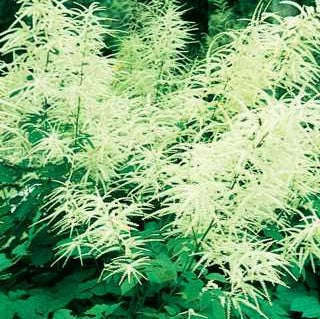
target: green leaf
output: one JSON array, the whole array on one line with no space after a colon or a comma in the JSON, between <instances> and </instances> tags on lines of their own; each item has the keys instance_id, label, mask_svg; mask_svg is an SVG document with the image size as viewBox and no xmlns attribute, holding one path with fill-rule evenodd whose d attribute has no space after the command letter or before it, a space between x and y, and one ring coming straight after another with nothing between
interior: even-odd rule
<instances>
[{"instance_id":1,"label":"green leaf","mask_svg":"<svg viewBox=\"0 0 320 319\"><path fill-rule=\"evenodd\" d=\"M16 181L21 175L21 173L19 171L12 167L4 164L2 163L0 163L0 183L10 184L16 182Z\"/></svg>"},{"instance_id":2,"label":"green leaf","mask_svg":"<svg viewBox=\"0 0 320 319\"><path fill-rule=\"evenodd\" d=\"M26 199L22 200L18 206L15 211L15 215L19 220L23 220L27 219L32 216L32 214L38 207L41 201L30 194Z\"/></svg>"},{"instance_id":3,"label":"green leaf","mask_svg":"<svg viewBox=\"0 0 320 319\"><path fill-rule=\"evenodd\" d=\"M114 280L111 277L106 280L102 281L98 283L96 279L93 279L92 282L94 283L93 287L90 291L95 295L98 296L102 296L108 294L106 293L110 293L116 295L120 295L121 292L119 284Z\"/></svg>"},{"instance_id":4,"label":"green leaf","mask_svg":"<svg viewBox=\"0 0 320 319\"><path fill-rule=\"evenodd\" d=\"M123 281L123 282L120 287L121 293L122 296L127 295L127 296L132 295L134 290L133 289L138 283L134 278L129 282L127 279Z\"/></svg>"},{"instance_id":5,"label":"green leaf","mask_svg":"<svg viewBox=\"0 0 320 319\"><path fill-rule=\"evenodd\" d=\"M180 310L177 306L173 304L174 305L169 306L165 306L164 308L168 313L170 316L174 316L178 314Z\"/></svg>"},{"instance_id":6,"label":"green leaf","mask_svg":"<svg viewBox=\"0 0 320 319\"><path fill-rule=\"evenodd\" d=\"M283 239L284 238L282 234L279 231L277 227L273 225L270 225L263 229L263 231L265 236L269 237L277 241L279 241Z\"/></svg>"},{"instance_id":7,"label":"green leaf","mask_svg":"<svg viewBox=\"0 0 320 319\"><path fill-rule=\"evenodd\" d=\"M0 216L3 216L9 213L11 209L11 206L7 204L0 206Z\"/></svg>"},{"instance_id":8,"label":"green leaf","mask_svg":"<svg viewBox=\"0 0 320 319\"><path fill-rule=\"evenodd\" d=\"M30 125L28 128L28 140L30 143L35 145L37 143L42 139L46 137L46 135L42 130L34 128L34 127Z\"/></svg>"},{"instance_id":9,"label":"green leaf","mask_svg":"<svg viewBox=\"0 0 320 319\"><path fill-rule=\"evenodd\" d=\"M170 316L169 318L168 315L164 313L160 313L159 310L156 310L148 307L144 307L142 312L143 316L142 318L148 319L147 318L153 319L157 318L158 319L166 319L173 318ZM167 309L167 307L163 307L166 309Z\"/></svg>"},{"instance_id":10,"label":"green leaf","mask_svg":"<svg viewBox=\"0 0 320 319\"><path fill-rule=\"evenodd\" d=\"M61 309L57 311L54 314L54 315L53 319L76 319L78 318L74 316L70 313L72 313L71 310L65 309Z\"/></svg>"},{"instance_id":11,"label":"green leaf","mask_svg":"<svg viewBox=\"0 0 320 319\"><path fill-rule=\"evenodd\" d=\"M116 303L118 304L98 304L94 306L84 313L88 315L94 316L93 318L101 319L104 318L104 317L112 314L120 307L121 303Z\"/></svg>"},{"instance_id":12,"label":"green leaf","mask_svg":"<svg viewBox=\"0 0 320 319\"><path fill-rule=\"evenodd\" d=\"M278 300L272 300L272 304L270 306L269 302L264 301L260 301L261 307L262 312L272 319L290 319L290 317L288 311L280 304Z\"/></svg>"},{"instance_id":13,"label":"green leaf","mask_svg":"<svg viewBox=\"0 0 320 319\"><path fill-rule=\"evenodd\" d=\"M36 235L30 245L31 259L32 263L36 266L44 265L44 264L48 262L52 259L54 255L53 248L53 243L52 238L46 230L47 229L44 229Z\"/></svg>"},{"instance_id":14,"label":"green leaf","mask_svg":"<svg viewBox=\"0 0 320 319\"><path fill-rule=\"evenodd\" d=\"M51 309L50 309L53 299L51 295L47 293L43 290L41 290L32 296L31 296L25 300L21 300L19 299L12 302L11 306L15 313L22 319L41 319L46 318Z\"/></svg>"},{"instance_id":15,"label":"green leaf","mask_svg":"<svg viewBox=\"0 0 320 319\"><path fill-rule=\"evenodd\" d=\"M12 98L21 93L25 91L26 91L27 87L24 87L17 89L11 92L9 96L9 98Z\"/></svg>"},{"instance_id":16,"label":"green leaf","mask_svg":"<svg viewBox=\"0 0 320 319\"><path fill-rule=\"evenodd\" d=\"M5 270L11 266L11 264L12 264L10 259L8 259L4 253L1 253L0 256L0 272Z\"/></svg>"},{"instance_id":17,"label":"green leaf","mask_svg":"<svg viewBox=\"0 0 320 319\"><path fill-rule=\"evenodd\" d=\"M23 243L18 245L12 250L12 254L19 258L25 256L28 252L29 242L27 241Z\"/></svg>"},{"instance_id":18,"label":"green leaf","mask_svg":"<svg viewBox=\"0 0 320 319\"><path fill-rule=\"evenodd\" d=\"M209 319L226 319L226 316L225 311L223 307L217 298L215 298L210 292L206 292L202 294L200 301L200 305L201 313L205 314L208 318Z\"/></svg>"},{"instance_id":19,"label":"green leaf","mask_svg":"<svg viewBox=\"0 0 320 319\"><path fill-rule=\"evenodd\" d=\"M51 247L40 245L35 246L39 248L40 249L36 250L33 247L33 251L31 255L31 259L32 263L36 266L40 266L43 265L52 260L52 259L54 255L53 250L49 248Z\"/></svg>"},{"instance_id":20,"label":"green leaf","mask_svg":"<svg viewBox=\"0 0 320 319\"><path fill-rule=\"evenodd\" d=\"M211 273L206 276L206 279L215 281L223 283L228 283L228 282L225 276L221 274L217 273Z\"/></svg>"},{"instance_id":21,"label":"green leaf","mask_svg":"<svg viewBox=\"0 0 320 319\"><path fill-rule=\"evenodd\" d=\"M186 284L184 289L182 292L182 296L189 301L194 300L199 296L204 285L202 281L198 279L196 279L191 281Z\"/></svg>"},{"instance_id":22,"label":"green leaf","mask_svg":"<svg viewBox=\"0 0 320 319\"><path fill-rule=\"evenodd\" d=\"M61 295L59 299L56 300L57 304L64 304L75 298L82 299L90 298L92 295L89 288L86 284L88 282L88 278L92 276L94 272L91 270L84 270L75 272L71 275L65 277L60 281L51 289L52 293L57 294L55 295L60 295L61 291L63 291L63 295ZM94 284L92 281L91 285L94 286Z\"/></svg>"},{"instance_id":23,"label":"green leaf","mask_svg":"<svg viewBox=\"0 0 320 319\"><path fill-rule=\"evenodd\" d=\"M10 319L13 317L14 313L14 308L13 310L11 306L11 302L8 297L2 293L0 293L0 313L2 317L6 319Z\"/></svg>"},{"instance_id":24,"label":"green leaf","mask_svg":"<svg viewBox=\"0 0 320 319\"><path fill-rule=\"evenodd\" d=\"M157 259L146 273L148 278L151 283L162 284L173 281L177 281L177 271L175 265L166 254L160 254Z\"/></svg>"},{"instance_id":25,"label":"green leaf","mask_svg":"<svg viewBox=\"0 0 320 319\"><path fill-rule=\"evenodd\" d=\"M65 161L61 163L53 164L50 163L48 164L44 167L39 170L39 172L42 176L58 180L66 174L67 174L70 168L70 164L65 160Z\"/></svg>"},{"instance_id":26,"label":"green leaf","mask_svg":"<svg viewBox=\"0 0 320 319\"><path fill-rule=\"evenodd\" d=\"M320 305L319 301L316 297L312 296L300 296L300 297L293 299L291 303L290 308L291 311L302 312L302 316L305 318L319 318L320 316Z\"/></svg>"},{"instance_id":27,"label":"green leaf","mask_svg":"<svg viewBox=\"0 0 320 319\"><path fill-rule=\"evenodd\" d=\"M282 286L278 286L276 290L276 295L279 299L288 300L300 297L308 294L308 292L306 288L303 284L299 283L293 287L290 288Z\"/></svg>"}]
</instances>

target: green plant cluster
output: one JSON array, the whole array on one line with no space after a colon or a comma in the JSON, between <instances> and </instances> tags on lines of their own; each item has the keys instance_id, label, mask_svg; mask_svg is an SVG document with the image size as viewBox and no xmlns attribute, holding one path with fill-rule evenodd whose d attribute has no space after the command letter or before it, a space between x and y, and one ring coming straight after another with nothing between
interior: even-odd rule
<instances>
[{"instance_id":1,"label":"green plant cluster","mask_svg":"<svg viewBox=\"0 0 320 319\"><path fill-rule=\"evenodd\" d=\"M309 7L292 1L284 1L283 6L293 8L295 15L279 14L262 2L253 10L253 18L243 25L227 31L223 25L233 14L224 2L212 1L222 10L217 29L212 30L202 56L192 59L189 54L196 25L185 20L185 7L177 0L125 1L104 1L100 6L89 1L78 5L56 0L19 0L16 20L1 36L1 55L12 58L0 65L0 319L33 319L146 318L175 319L320 318L319 288L320 244L320 110L319 95L320 1ZM118 19L110 21L104 10L110 6ZM107 54L110 40L113 54Z\"/></svg>"},{"instance_id":2,"label":"green plant cluster","mask_svg":"<svg viewBox=\"0 0 320 319\"><path fill-rule=\"evenodd\" d=\"M248 18L252 16L256 7L262 1L256 0L249 0L251 1L243 0L234 1L222 0L208 0L208 32L211 37L231 28L234 29L244 28L248 23ZM283 16L289 16L296 15L299 11L296 7L289 5L285 5L279 0L272 0L268 2L269 10ZM315 4L315 0L299 0L301 1L294 1L300 5L305 5L310 6Z\"/></svg>"}]
</instances>

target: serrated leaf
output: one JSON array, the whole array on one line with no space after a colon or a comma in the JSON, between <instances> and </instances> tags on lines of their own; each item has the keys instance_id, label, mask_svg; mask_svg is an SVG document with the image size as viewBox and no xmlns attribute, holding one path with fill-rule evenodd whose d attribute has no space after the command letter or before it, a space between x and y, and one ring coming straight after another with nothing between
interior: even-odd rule
<instances>
[{"instance_id":1,"label":"serrated leaf","mask_svg":"<svg viewBox=\"0 0 320 319\"><path fill-rule=\"evenodd\" d=\"M117 295L119 295L121 292L119 284L120 283L113 280L115 278L109 278L106 280L102 281L98 283L96 279L93 279L92 282L94 284L90 290L94 295L98 296L102 296L108 294L106 293Z\"/></svg>"},{"instance_id":2,"label":"serrated leaf","mask_svg":"<svg viewBox=\"0 0 320 319\"><path fill-rule=\"evenodd\" d=\"M18 315L20 319L41 319L46 317L50 311L50 307L53 300L51 296L43 290L41 290L28 298L24 300L19 299L17 300L13 300L10 306L13 312Z\"/></svg>"},{"instance_id":3,"label":"serrated leaf","mask_svg":"<svg viewBox=\"0 0 320 319\"><path fill-rule=\"evenodd\" d=\"M266 314L269 318L274 319L290 319L290 317L287 311L278 301L279 300L273 300L271 305L267 302L263 302L263 305L262 303L261 308L262 312Z\"/></svg>"},{"instance_id":4,"label":"serrated leaf","mask_svg":"<svg viewBox=\"0 0 320 319\"><path fill-rule=\"evenodd\" d=\"M226 316L225 311L219 300L214 297L210 292L205 292L207 293L203 293L200 299L200 303L201 313L205 314L206 315L208 319L226 319Z\"/></svg>"},{"instance_id":5,"label":"serrated leaf","mask_svg":"<svg viewBox=\"0 0 320 319\"><path fill-rule=\"evenodd\" d=\"M138 284L136 280L133 279L129 282L128 280L124 280L120 287L121 295L131 295L133 292L133 288Z\"/></svg>"},{"instance_id":6,"label":"serrated leaf","mask_svg":"<svg viewBox=\"0 0 320 319\"><path fill-rule=\"evenodd\" d=\"M282 286L278 286L276 292L276 296L277 296L279 300L286 302L290 302L289 301L302 296L306 296L308 293L305 286L301 283L291 288L289 288Z\"/></svg>"},{"instance_id":7,"label":"serrated leaf","mask_svg":"<svg viewBox=\"0 0 320 319\"><path fill-rule=\"evenodd\" d=\"M67 173L68 173L70 166L70 164L66 161L62 163L52 164L50 163L44 167L39 170L39 172L42 176L58 180Z\"/></svg>"},{"instance_id":8,"label":"serrated leaf","mask_svg":"<svg viewBox=\"0 0 320 319\"><path fill-rule=\"evenodd\" d=\"M301 312L303 317L306 318L319 318L320 316L320 304L318 299L314 296L301 296L292 300L292 301L290 305L290 310L293 311L297 312Z\"/></svg>"},{"instance_id":9,"label":"serrated leaf","mask_svg":"<svg viewBox=\"0 0 320 319\"><path fill-rule=\"evenodd\" d=\"M169 306L165 306L164 308L168 313L171 316L176 316L180 311L180 310L177 306L173 305Z\"/></svg>"},{"instance_id":10,"label":"serrated leaf","mask_svg":"<svg viewBox=\"0 0 320 319\"><path fill-rule=\"evenodd\" d=\"M146 272L147 276L151 283L162 284L172 281L176 281L177 279L177 271L175 265L166 254L159 254L157 260L156 259L153 263L151 268Z\"/></svg>"},{"instance_id":11,"label":"serrated leaf","mask_svg":"<svg viewBox=\"0 0 320 319\"><path fill-rule=\"evenodd\" d=\"M95 316L93 318L101 319L104 318L104 317L112 314L120 307L121 303L116 303L118 304L98 304L94 306L84 313L87 315Z\"/></svg>"},{"instance_id":12,"label":"serrated leaf","mask_svg":"<svg viewBox=\"0 0 320 319\"><path fill-rule=\"evenodd\" d=\"M54 314L53 319L76 319L78 318L74 316L70 313L72 313L71 310L65 309L61 309L57 311Z\"/></svg>"},{"instance_id":13,"label":"serrated leaf","mask_svg":"<svg viewBox=\"0 0 320 319\"><path fill-rule=\"evenodd\" d=\"M211 273L206 276L206 279L215 281L223 283L228 283L228 281L224 275L217 273Z\"/></svg>"},{"instance_id":14,"label":"serrated leaf","mask_svg":"<svg viewBox=\"0 0 320 319\"><path fill-rule=\"evenodd\" d=\"M182 292L182 296L189 301L193 300L197 298L201 292L204 285L202 281L200 280L193 280L189 282L186 284L184 289Z\"/></svg>"}]
</instances>

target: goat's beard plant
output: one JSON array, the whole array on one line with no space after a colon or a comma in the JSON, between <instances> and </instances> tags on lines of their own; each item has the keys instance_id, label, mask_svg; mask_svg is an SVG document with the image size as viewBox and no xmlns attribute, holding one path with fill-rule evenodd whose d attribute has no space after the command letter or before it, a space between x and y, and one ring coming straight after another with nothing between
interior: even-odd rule
<instances>
[{"instance_id":1,"label":"goat's beard plant","mask_svg":"<svg viewBox=\"0 0 320 319\"><path fill-rule=\"evenodd\" d=\"M212 268L225 280L208 280L204 291L220 292L217 297L228 312L233 308L240 312L243 304L260 312L259 299L268 297L267 285L283 284L283 276L290 271L290 265L296 264L302 269L307 261L314 266L319 256L320 227L319 212L312 206L312 196L316 195L319 186L320 106L317 100L319 68L316 61L320 40L318 33L320 13L314 8L302 7L298 16L285 18L263 12L260 7L246 29L226 33L230 38L227 45L215 49L214 38L204 60L193 63L184 55L191 38L192 26L183 21L179 3L172 0L154 0L146 6L140 4L142 14L123 40L118 53L111 57L103 57L104 36L113 32L101 26L97 6L68 10L62 2L54 0L22 0L16 23L2 35L2 54L12 54L13 62L1 65L0 92L0 146L2 163L24 169L20 184L26 193L41 187L40 172L49 165L65 166L66 170L51 183L50 193L42 198L41 219L37 226L46 223L64 240L57 247L57 261L78 257L83 265L86 258L96 258L105 261L102 278L117 277L120 284L125 280L144 284L153 257L148 248L153 241L184 237L194 241L195 250L190 252L190 262L181 270L191 269L199 276L209 275ZM166 221L160 235L142 231L149 219ZM181 261L179 255L173 258L178 265ZM16 196L18 192L10 191L7 196Z\"/></svg>"}]
</instances>

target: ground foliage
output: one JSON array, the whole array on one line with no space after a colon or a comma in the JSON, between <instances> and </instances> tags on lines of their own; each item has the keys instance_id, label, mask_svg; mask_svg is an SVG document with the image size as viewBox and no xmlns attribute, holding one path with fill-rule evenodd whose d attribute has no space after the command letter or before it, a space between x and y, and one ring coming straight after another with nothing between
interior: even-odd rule
<instances>
[{"instance_id":1,"label":"ground foliage","mask_svg":"<svg viewBox=\"0 0 320 319\"><path fill-rule=\"evenodd\" d=\"M303 7L288 0L278 16L276 2L267 10L263 2L255 9L251 22L233 22L245 2L233 5L224 1L211 1L214 10L210 32L197 59L191 59L190 46L194 41L195 24L186 21L185 9L180 2L170 0L102 2L111 12L107 13L88 0L83 7L54 0L20 0L16 22L1 37L1 53L7 59L1 64L0 93L0 182L1 186L0 209L0 278L1 282L0 313L3 319L178 318L320 318L318 275L320 251L319 174L320 109L318 98L319 5ZM225 32L229 24L233 29Z\"/></svg>"}]
</instances>

